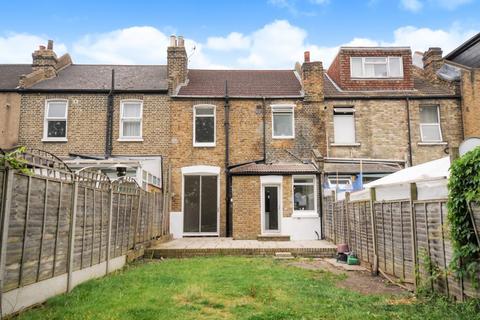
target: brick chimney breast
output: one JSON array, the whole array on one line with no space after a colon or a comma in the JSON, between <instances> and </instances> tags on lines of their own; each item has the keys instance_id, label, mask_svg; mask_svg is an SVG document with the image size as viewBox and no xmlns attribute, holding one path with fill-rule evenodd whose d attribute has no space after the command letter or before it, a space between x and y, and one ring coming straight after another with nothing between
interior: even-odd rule
<instances>
[{"instance_id":1,"label":"brick chimney breast","mask_svg":"<svg viewBox=\"0 0 480 320\"><path fill-rule=\"evenodd\" d=\"M56 69L55 67L57 63L57 56L53 49L53 41L49 40L47 47L40 45L38 50L35 50L32 55L33 60L32 67L33 71L44 70L46 78L53 77L56 75Z\"/></svg>"},{"instance_id":2,"label":"brick chimney breast","mask_svg":"<svg viewBox=\"0 0 480 320\"><path fill-rule=\"evenodd\" d=\"M170 45L167 50L167 70L169 82L169 91L171 94L175 94L178 86L186 82L187 78L188 68L188 59L186 51L184 44L184 40L182 36L177 37L173 34L170 38Z\"/></svg>"}]
</instances>

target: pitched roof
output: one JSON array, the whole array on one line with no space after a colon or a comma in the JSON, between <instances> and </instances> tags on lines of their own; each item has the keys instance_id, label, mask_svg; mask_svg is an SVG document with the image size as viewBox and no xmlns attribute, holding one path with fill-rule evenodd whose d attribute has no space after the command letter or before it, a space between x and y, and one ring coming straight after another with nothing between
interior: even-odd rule
<instances>
[{"instance_id":1,"label":"pitched roof","mask_svg":"<svg viewBox=\"0 0 480 320\"><path fill-rule=\"evenodd\" d=\"M32 66L29 64L2 64L0 67L0 90L9 90L17 88L19 84L20 76L24 74L32 73Z\"/></svg>"},{"instance_id":2,"label":"pitched roof","mask_svg":"<svg viewBox=\"0 0 480 320\"><path fill-rule=\"evenodd\" d=\"M111 86L111 69L115 70L115 89L125 91L164 91L168 89L167 68L165 65L79 65L73 64L58 72L57 77L39 82L28 89L31 90L102 90L109 90Z\"/></svg>"},{"instance_id":3,"label":"pitched roof","mask_svg":"<svg viewBox=\"0 0 480 320\"><path fill-rule=\"evenodd\" d=\"M404 169L401 165L397 163L362 163L362 165L359 163L333 163L325 162L323 170L326 173L351 174L359 173L361 169L363 173L392 173Z\"/></svg>"},{"instance_id":4,"label":"pitched roof","mask_svg":"<svg viewBox=\"0 0 480 320\"><path fill-rule=\"evenodd\" d=\"M464 65L469 67L476 68L480 67L480 32L474 36L463 43L458 47L446 56L445 55L445 59Z\"/></svg>"},{"instance_id":5,"label":"pitched roof","mask_svg":"<svg viewBox=\"0 0 480 320\"><path fill-rule=\"evenodd\" d=\"M264 164L250 163L252 164L247 164L234 168L230 170L231 174L236 175L249 175L272 174L306 174L319 173L318 169L312 164L295 163L287 164Z\"/></svg>"},{"instance_id":6,"label":"pitched roof","mask_svg":"<svg viewBox=\"0 0 480 320\"><path fill-rule=\"evenodd\" d=\"M221 97L225 96L225 83L228 82L228 96L233 97L302 97L302 87L300 82L293 70L206 70L190 69L188 73L188 83L180 88L177 96Z\"/></svg>"},{"instance_id":7,"label":"pitched roof","mask_svg":"<svg viewBox=\"0 0 480 320\"><path fill-rule=\"evenodd\" d=\"M454 97L457 95L446 88L432 84L425 80L417 76L414 76L414 90L400 90L354 91L341 90L330 77L328 77L325 72L324 81L324 92L325 98L351 98L364 97L368 98L383 97L387 96L390 97L403 97L407 96L412 97L427 97L450 96Z\"/></svg>"}]
</instances>

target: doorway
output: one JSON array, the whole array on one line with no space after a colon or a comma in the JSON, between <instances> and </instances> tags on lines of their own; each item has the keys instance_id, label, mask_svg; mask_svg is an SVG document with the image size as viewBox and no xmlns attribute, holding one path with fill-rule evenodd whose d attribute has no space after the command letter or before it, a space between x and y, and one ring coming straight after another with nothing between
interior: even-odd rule
<instances>
[{"instance_id":1,"label":"doorway","mask_svg":"<svg viewBox=\"0 0 480 320\"><path fill-rule=\"evenodd\" d=\"M183 231L184 235L218 235L218 176L214 175L184 175L183 204L183 212L184 216L183 223Z\"/></svg>"},{"instance_id":2,"label":"doorway","mask_svg":"<svg viewBox=\"0 0 480 320\"><path fill-rule=\"evenodd\" d=\"M262 185L262 197L263 201L262 208L262 233L266 234L269 233L280 233L280 215L279 217L280 209L280 185Z\"/></svg>"}]
</instances>

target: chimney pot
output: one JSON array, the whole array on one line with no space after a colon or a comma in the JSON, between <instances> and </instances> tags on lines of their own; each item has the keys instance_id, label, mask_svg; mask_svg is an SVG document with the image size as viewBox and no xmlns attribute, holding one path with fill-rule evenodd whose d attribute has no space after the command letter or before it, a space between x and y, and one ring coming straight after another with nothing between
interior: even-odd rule
<instances>
[{"instance_id":1,"label":"chimney pot","mask_svg":"<svg viewBox=\"0 0 480 320\"><path fill-rule=\"evenodd\" d=\"M39 50L44 50L47 48L43 45L39 45Z\"/></svg>"},{"instance_id":2,"label":"chimney pot","mask_svg":"<svg viewBox=\"0 0 480 320\"><path fill-rule=\"evenodd\" d=\"M310 51L305 51L304 54L304 62L306 63L310 62Z\"/></svg>"},{"instance_id":3,"label":"chimney pot","mask_svg":"<svg viewBox=\"0 0 480 320\"><path fill-rule=\"evenodd\" d=\"M178 46L180 47L184 47L184 40L183 36L178 36Z\"/></svg>"},{"instance_id":4,"label":"chimney pot","mask_svg":"<svg viewBox=\"0 0 480 320\"><path fill-rule=\"evenodd\" d=\"M175 35L171 35L170 38L170 46L172 47L176 47L177 45L177 39Z\"/></svg>"},{"instance_id":5,"label":"chimney pot","mask_svg":"<svg viewBox=\"0 0 480 320\"><path fill-rule=\"evenodd\" d=\"M48 44L47 47L49 50L53 50L53 40L48 40Z\"/></svg>"}]
</instances>

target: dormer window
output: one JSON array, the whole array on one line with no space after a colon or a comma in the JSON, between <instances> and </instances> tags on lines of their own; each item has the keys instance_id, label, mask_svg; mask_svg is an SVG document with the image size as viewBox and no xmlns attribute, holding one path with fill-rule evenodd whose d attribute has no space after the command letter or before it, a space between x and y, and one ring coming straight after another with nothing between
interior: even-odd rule
<instances>
[{"instance_id":1,"label":"dormer window","mask_svg":"<svg viewBox=\"0 0 480 320\"><path fill-rule=\"evenodd\" d=\"M402 57L351 57L350 63L351 71L351 78L403 78L403 66Z\"/></svg>"}]
</instances>

